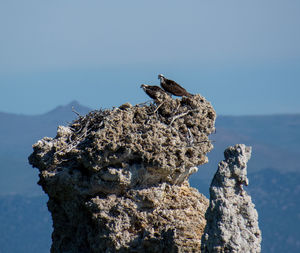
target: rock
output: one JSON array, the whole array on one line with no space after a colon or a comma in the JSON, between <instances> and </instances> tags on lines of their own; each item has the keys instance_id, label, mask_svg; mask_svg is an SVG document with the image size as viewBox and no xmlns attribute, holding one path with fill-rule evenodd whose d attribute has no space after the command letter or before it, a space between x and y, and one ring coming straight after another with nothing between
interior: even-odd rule
<instances>
[{"instance_id":1,"label":"rock","mask_svg":"<svg viewBox=\"0 0 300 253\"><path fill-rule=\"evenodd\" d=\"M105 252L107 245L112 244L114 250L122 252L178 252L179 249L186 252L191 251L191 249L200 250L201 244L201 238L205 225L204 213L208 206L208 200L196 190L190 187L186 183L180 186L164 183L157 186L138 190L134 189L130 190L122 196L112 194L105 198L97 196L91 199L86 205L88 209L93 215L93 222L103 224L101 234L93 233L94 238L89 238L90 243L93 247L92 252ZM103 241L107 242L105 245Z\"/></svg>"},{"instance_id":2,"label":"rock","mask_svg":"<svg viewBox=\"0 0 300 253\"><path fill-rule=\"evenodd\" d=\"M210 203L205 216L207 221L204 234L202 238L202 244L201 248L203 252L261 252L261 232L258 226L258 215L250 196L246 192L243 188L243 185L248 185L247 170L247 163L251 156L251 147L248 147L243 144L239 144L228 148L224 151L225 160L219 163L218 170L214 176L213 180L210 187Z\"/></svg>"},{"instance_id":3,"label":"rock","mask_svg":"<svg viewBox=\"0 0 300 253\"><path fill-rule=\"evenodd\" d=\"M128 103L112 110L93 111L85 116L81 116L67 127L59 127L55 138L45 137L32 146L34 150L28 161L39 170L40 184L49 197L48 206L53 218L52 252L196 252L200 250L201 238L205 224L204 215L208 205L208 200L196 190L189 187L187 180L192 173L196 172L198 166L208 161L206 155L213 147L207 136L215 131L214 126L216 115L210 103L199 95L173 100L169 95L155 101L159 107L153 105L133 106Z\"/></svg>"}]
</instances>

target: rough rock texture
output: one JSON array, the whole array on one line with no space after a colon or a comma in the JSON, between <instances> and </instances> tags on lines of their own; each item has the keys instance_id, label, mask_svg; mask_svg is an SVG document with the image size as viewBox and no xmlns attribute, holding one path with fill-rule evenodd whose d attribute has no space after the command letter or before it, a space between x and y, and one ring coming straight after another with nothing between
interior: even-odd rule
<instances>
[{"instance_id":1,"label":"rough rock texture","mask_svg":"<svg viewBox=\"0 0 300 253\"><path fill-rule=\"evenodd\" d=\"M30 163L40 171L40 184L49 197L48 208L52 214L54 230L52 236L53 241L51 252L196 252L200 250L201 238L205 224L204 215L208 205L208 200L194 189L189 187L187 181L189 175L196 171L198 166L207 162L206 154L213 147L207 136L213 132L216 114L209 102L199 95L187 98L173 99L167 95L155 101L156 105L133 106L127 103L115 109L94 111L85 116L81 116L69 126L59 126L56 138L45 137L33 145L34 152L29 158Z\"/></svg>"},{"instance_id":2,"label":"rough rock texture","mask_svg":"<svg viewBox=\"0 0 300 253\"><path fill-rule=\"evenodd\" d=\"M210 187L210 204L205 216L206 216L207 223L202 240L202 252L261 252L261 232L258 226L258 215L250 196L243 190L243 185L248 185L247 170L247 163L251 156L251 147L248 147L243 144L239 144L228 148L224 151L225 160L219 163L218 170L214 176L213 180Z\"/></svg>"},{"instance_id":3,"label":"rough rock texture","mask_svg":"<svg viewBox=\"0 0 300 253\"><path fill-rule=\"evenodd\" d=\"M94 234L90 241L94 251L99 252L103 252L107 249L107 245L112 245L111 248L127 252L191 252L200 251L201 243L201 238L205 225L204 213L208 206L208 200L201 194L197 190L192 188L186 183L180 186L164 183L157 186L144 189L130 190L123 196L119 197L113 194L106 198L102 198L98 196L91 199L87 204L88 208L93 214L93 219L95 223L106 224L102 228L106 233ZM102 241L106 241L105 245Z\"/></svg>"}]
</instances>

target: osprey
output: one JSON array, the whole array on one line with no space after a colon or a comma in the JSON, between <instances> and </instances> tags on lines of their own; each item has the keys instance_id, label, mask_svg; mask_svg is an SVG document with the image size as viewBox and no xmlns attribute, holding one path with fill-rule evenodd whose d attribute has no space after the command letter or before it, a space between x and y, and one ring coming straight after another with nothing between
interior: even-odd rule
<instances>
[{"instance_id":1,"label":"osprey","mask_svg":"<svg viewBox=\"0 0 300 253\"><path fill-rule=\"evenodd\" d=\"M160 84L163 89L167 92L173 95L178 96L185 96L189 97L193 95L192 94L186 91L184 88L174 81L166 78L161 74L159 74L158 77L159 80L160 78Z\"/></svg>"},{"instance_id":2,"label":"osprey","mask_svg":"<svg viewBox=\"0 0 300 253\"><path fill-rule=\"evenodd\" d=\"M144 84L143 84L139 87L143 88L143 89L147 95L151 98L155 100L159 98L162 94L166 94L166 92L164 90L157 86L152 86Z\"/></svg>"}]
</instances>

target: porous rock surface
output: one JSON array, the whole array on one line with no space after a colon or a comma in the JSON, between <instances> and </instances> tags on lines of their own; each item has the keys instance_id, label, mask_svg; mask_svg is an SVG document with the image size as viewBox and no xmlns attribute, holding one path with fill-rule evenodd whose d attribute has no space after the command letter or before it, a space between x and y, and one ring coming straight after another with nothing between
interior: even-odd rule
<instances>
[{"instance_id":1,"label":"porous rock surface","mask_svg":"<svg viewBox=\"0 0 300 253\"><path fill-rule=\"evenodd\" d=\"M251 156L251 147L248 147L243 144L238 144L228 148L224 151L225 160L219 163L218 170L214 176L213 180L210 187L210 203L206 213L207 224L202 239L202 252L230 253L231 252L261 252L261 232L258 225L258 215L250 196L246 192L243 188L243 185L248 185L247 170L247 163Z\"/></svg>"},{"instance_id":2,"label":"porous rock surface","mask_svg":"<svg viewBox=\"0 0 300 253\"><path fill-rule=\"evenodd\" d=\"M79 118L68 126L59 126L56 138L45 137L32 146L34 151L29 158L29 162L40 171L40 184L49 197L48 206L53 218L53 228L51 252L200 252L201 238L205 224L204 215L208 205L208 200L196 190L189 187L187 180L189 175L197 171L196 167L208 161L206 155L213 147L207 136L213 132L216 114L210 103L199 95L174 100L167 95L155 101L156 105L139 105L133 106L128 103L114 109L94 111Z\"/></svg>"}]
</instances>

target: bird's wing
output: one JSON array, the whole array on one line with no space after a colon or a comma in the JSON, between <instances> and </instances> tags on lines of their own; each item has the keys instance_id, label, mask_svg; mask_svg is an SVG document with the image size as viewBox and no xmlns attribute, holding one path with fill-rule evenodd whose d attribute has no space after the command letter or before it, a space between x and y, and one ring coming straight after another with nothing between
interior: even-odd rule
<instances>
[{"instance_id":1,"label":"bird's wing","mask_svg":"<svg viewBox=\"0 0 300 253\"><path fill-rule=\"evenodd\" d=\"M168 84L173 85L180 85L178 83L170 79L167 79Z\"/></svg>"}]
</instances>

